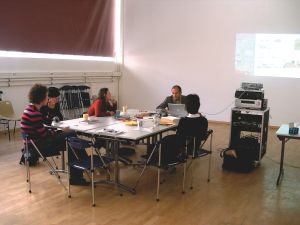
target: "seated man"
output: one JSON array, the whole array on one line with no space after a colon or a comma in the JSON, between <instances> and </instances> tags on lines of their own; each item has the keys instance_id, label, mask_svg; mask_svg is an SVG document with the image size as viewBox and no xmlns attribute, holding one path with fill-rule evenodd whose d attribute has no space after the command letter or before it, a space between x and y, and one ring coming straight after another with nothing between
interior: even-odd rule
<instances>
[{"instance_id":1,"label":"seated man","mask_svg":"<svg viewBox=\"0 0 300 225\"><path fill-rule=\"evenodd\" d=\"M29 90L29 100L30 104L26 107L22 115L21 122L21 129L23 137L27 134L34 140L37 146L43 155L47 157L48 156L59 155L59 151L64 151L66 146L65 138L71 136L76 135L67 128L63 130L62 129L62 133L56 133L51 130L45 129L43 117L40 111L41 107L46 105L48 101L47 94L47 87L40 84L36 84ZM83 178L82 171L71 167L70 174L70 184L77 185L86 185L87 183ZM77 148L76 153L78 153L79 157L89 157L85 151ZM72 151L69 151L69 159L70 161L76 157L72 153ZM23 142L27 141L24 137Z\"/></svg>"},{"instance_id":2,"label":"seated man","mask_svg":"<svg viewBox=\"0 0 300 225\"><path fill-rule=\"evenodd\" d=\"M168 103L179 104L185 104L186 98L186 96L182 95L182 90L180 86L178 85L174 85L171 90L172 95L165 98L165 99L161 104L156 107L158 109L167 109L168 107Z\"/></svg>"},{"instance_id":3,"label":"seated man","mask_svg":"<svg viewBox=\"0 0 300 225\"><path fill-rule=\"evenodd\" d=\"M60 93L58 88L54 87L49 87L48 90L48 100L47 104L41 107L40 111L42 114L44 118L44 123L49 126L50 126L54 117L58 117L61 122L63 120L63 116L61 113L59 103L59 99Z\"/></svg>"},{"instance_id":4,"label":"seated man","mask_svg":"<svg viewBox=\"0 0 300 225\"><path fill-rule=\"evenodd\" d=\"M199 113L198 111L200 107L200 100L198 95L194 94L186 95L186 103L185 101L187 111L189 116L181 118L178 125L176 134L177 138L173 138L175 142L169 144L172 146L172 144L183 148L185 146L187 138L192 137L196 137L196 144L198 148L200 144L205 137L207 133L208 126L208 122L206 118ZM175 147L169 147L162 146L162 148L165 147L162 157L166 158L164 160L168 161L170 159L174 158L174 151ZM154 145L149 145L147 148L147 153L146 157L149 157L153 149ZM193 147L193 143L188 144L188 154L191 154ZM153 156L152 161L158 161L158 151ZM175 167L170 167L172 168L168 168L172 172ZM168 135L171 136L173 135Z\"/></svg>"}]
</instances>

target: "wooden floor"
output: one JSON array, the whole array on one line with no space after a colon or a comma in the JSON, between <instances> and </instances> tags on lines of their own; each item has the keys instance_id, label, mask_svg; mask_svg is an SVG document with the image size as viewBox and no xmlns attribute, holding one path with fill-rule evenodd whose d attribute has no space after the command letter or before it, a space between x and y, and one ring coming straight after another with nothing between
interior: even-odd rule
<instances>
[{"instance_id":1,"label":"wooden floor","mask_svg":"<svg viewBox=\"0 0 300 225\"><path fill-rule=\"evenodd\" d=\"M269 130L267 152L260 165L256 170L248 174L240 174L221 170L222 160L219 156L219 150L228 146L230 126L225 124L208 124L214 131L214 151L212 165L212 178L210 182L206 182L207 170L207 159L202 159L196 164L195 169L196 178L193 190L187 189L185 195L181 194L181 176L182 168L178 168L174 174L165 174L166 180L161 187L161 198L160 202L155 202L156 175L154 170L147 170L138 187L136 195L126 193L121 197L116 189L110 186L96 186L96 207L91 207L91 196L89 187L72 187L72 199L67 198L67 194L54 177L49 174L46 166L42 163L32 169L32 194L28 193L27 184L25 180L25 167L18 164L20 156L21 142L18 133L14 138L10 143L7 136L0 134L0 178L1 182L0 197L0 225L29 225L60 224L64 225L125 224L135 225L145 224L149 225L154 224L225 225L300 225L300 142L292 140L286 144L285 167L285 174L281 185L276 187L276 181L279 169L280 143L276 137L274 128ZM140 168L128 168L121 166L121 181L129 185L134 185ZM66 182L66 176L61 179Z\"/></svg>"}]
</instances>

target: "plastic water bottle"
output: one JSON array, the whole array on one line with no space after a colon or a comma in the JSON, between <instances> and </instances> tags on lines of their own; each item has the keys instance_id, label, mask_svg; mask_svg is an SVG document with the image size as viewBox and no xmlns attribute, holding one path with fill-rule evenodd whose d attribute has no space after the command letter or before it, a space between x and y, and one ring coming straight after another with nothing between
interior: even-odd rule
<instances>
[{"instance_id":1,"label":"plastic water bottle","mask_svg":"<svg viewBox=\"0 0 300 225\"><path fill-rule=\"evenodd\" d=\"M154 125L155 127L159 126L160 122L160 115L159 114L155 114L154 117Z\"/></svg>"}]
</instances>

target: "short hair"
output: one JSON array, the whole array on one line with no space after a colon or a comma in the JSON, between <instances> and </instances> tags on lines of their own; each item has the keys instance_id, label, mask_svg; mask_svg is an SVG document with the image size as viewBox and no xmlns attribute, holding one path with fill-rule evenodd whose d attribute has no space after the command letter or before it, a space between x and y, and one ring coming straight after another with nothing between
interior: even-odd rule
<instances>
[{"instance_id":1,"label":"short hair","mask_svg":"<svg viewBox=\"0 0 300 225\"><path fill-rule=\"evenodd\" d=\"M186 96L186 101L185 103L187 112L191 114L195 114L198 113L200 106L200 99L198 95L196 94L190 94Z\"/></svg>"},{"instance_id":2,"label":"short hair","mask_svg":"<svg viewBox=\"0 0 300 225\"><path fill-rule=\"evenodd\" d=\"M178 85L174 85L171 89L171 90L174 89L178 89L181 94L182 92L182 90L180 86Z\"/></svg>"},{"instance_id":3,"label":"short hair","mask_svg":"<svg viewBox=\"0 0 300 225\"><path fill-rule=\"evenodd\" d=\"M41 84L36 84L30 89L29 93L28 98L29 96L29 102L35 104L40 104L47 96L47 87Z\"/></svg>"},{"instance_id":4,"label":"short hair","mask_svg":"<svg viewBox=\"0 0 300 225\"><path fill-rule=\"evenodd\" d=\"M51 97L49 98L54 97L59 97L60 95L59 89L55 87L49 87L48 90L48 97Z\"/></svg>"},{"instance_id":5,"label":"short hair","mask_svg":"<svg viewBox=\"0 0 300 225\"><path fill-rule=\"evenodd\" d=\"M107 93L109 90L108 88L102 88L99 90L98 97L99 99L104 100L105 100Z\"/></svg>"}]
</instances>

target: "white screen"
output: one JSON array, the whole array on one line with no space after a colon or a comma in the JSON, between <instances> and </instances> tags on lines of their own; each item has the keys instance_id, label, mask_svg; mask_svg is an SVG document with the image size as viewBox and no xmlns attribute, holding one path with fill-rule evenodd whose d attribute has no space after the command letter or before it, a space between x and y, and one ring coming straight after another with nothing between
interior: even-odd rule
<instances>
[{"instance_id":1,"label":"white screen","mask_svg":"<svg viewBox=\"0 0 300 225\"><path fill-rule=\"evenodd\" d=\"M236 43L235 66L236 70L246 73L250 75L261 76L288 77L300 78L300 34L236 34Z\"/></svg>"}]
</instances>

